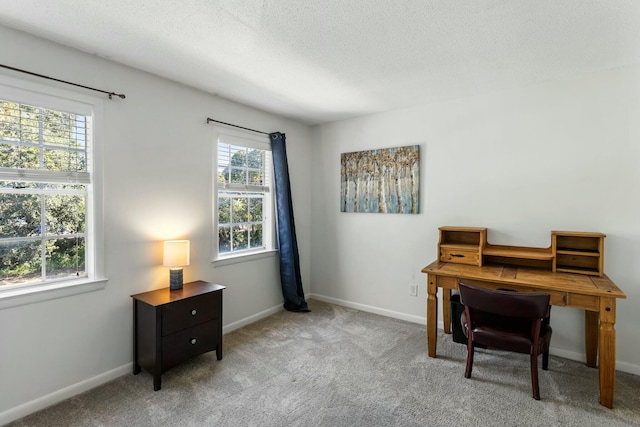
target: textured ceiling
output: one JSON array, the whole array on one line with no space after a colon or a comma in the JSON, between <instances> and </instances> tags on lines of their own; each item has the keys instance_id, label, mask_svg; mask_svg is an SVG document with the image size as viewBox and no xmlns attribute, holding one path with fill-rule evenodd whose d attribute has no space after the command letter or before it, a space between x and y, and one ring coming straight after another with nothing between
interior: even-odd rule
<instances>
[{"instance_id":1,"label":"textured ceiling","mask_svg":"<svg viewBox=\"0 0 640 427\"><path fill-rule=\"evenodd\" d=\"M640 0L629 0L202 0L1 0L0 23L117 61L246 104L311 123L321 123L365 114L556 80L567 79L604 69L640 63Z\"/></svg>"}]
</instances>

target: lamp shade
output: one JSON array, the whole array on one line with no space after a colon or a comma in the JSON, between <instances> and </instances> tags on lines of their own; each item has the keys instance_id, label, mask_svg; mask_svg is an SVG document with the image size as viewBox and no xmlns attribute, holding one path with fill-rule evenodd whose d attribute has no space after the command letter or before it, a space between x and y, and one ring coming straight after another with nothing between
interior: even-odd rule
<instances>
[{"instance_id":1,"label":"lamp shade","mask_svg":"<svg viewBox=\"0 0 640 427\"><path fill-rule=\"evenodd\" d=\"M178 267L190 265L190 244L189 240L173 240L164 242L163 263L164 267Z\"/></svg>"}]
</instances>

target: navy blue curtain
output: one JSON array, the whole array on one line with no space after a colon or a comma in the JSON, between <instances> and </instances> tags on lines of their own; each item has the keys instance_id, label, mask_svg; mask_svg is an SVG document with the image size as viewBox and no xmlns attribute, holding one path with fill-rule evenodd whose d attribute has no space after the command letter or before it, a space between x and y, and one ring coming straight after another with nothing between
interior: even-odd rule
<instances>
[{"instance_id":1,"label":"navy blue curtain","mask_svg":"<svg viewBox=\"0 0 640 427\"><path fill-rule=\"evenodd\" d=\"M276 132L270 134L274 171L277 222L280 262L281 286L284 299L284 308L289 311L306 312L310 311L304 297L300 269L299 256L295 228L289 176L284 134Z\"/></svg>"}]
</instances>

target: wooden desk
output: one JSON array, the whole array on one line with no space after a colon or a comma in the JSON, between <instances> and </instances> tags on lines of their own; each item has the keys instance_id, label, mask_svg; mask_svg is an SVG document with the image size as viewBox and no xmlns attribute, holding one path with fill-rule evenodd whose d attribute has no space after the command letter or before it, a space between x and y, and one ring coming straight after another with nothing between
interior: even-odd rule
<instances>
[{"instance_id":1,"label":"wooden desk","mask_svg":"<svg viewBox=\"0 0 640 427\"><path fill-rule=\"evenodd\" d=\"M616 299L627 297L605 274L601 277L577 274L553 272L548 270L513 266L498 265L478 266L436 261L420 270L427 276L427 333L428 353L430 357L436 357L437 321L437 288L443 288L443 310L444 332L449 334L451 329L450 312L450 298L452 289L457 289L459 281L493 289L504 288L519 291L532 291L550 293L552 305L578 308L585 311L585 320L586 364L590 367L596 367L599 357L599 371L600 403L609 408L613 407L615 375L615 360L616 340L614 327L616 318Z\"/></svg>"}]
</instances>

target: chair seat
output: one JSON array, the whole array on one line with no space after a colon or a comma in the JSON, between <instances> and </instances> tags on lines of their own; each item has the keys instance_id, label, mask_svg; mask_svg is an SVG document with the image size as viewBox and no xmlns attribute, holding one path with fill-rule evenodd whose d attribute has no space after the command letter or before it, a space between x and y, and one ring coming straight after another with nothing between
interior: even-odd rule
<instances>
[{"instance_id":1,"label":"chair seat","mask_svg":"<svg viewBox=\"0 0 640 427\"><path fill-rule=\"evenodd\" d=\"M501 349L519 353L530 354L533 343L528 334L523 333L519 321L511 319L511 323L504 322L499 326L480 325L476 327L473 331L474 342L488 347ZM541 329L538 353L542 353L550 338L551 327L548 325L543 325ZM460 319L465 336L468 336L466 316L463 312Z\"/></svg>"}]
</instances>

